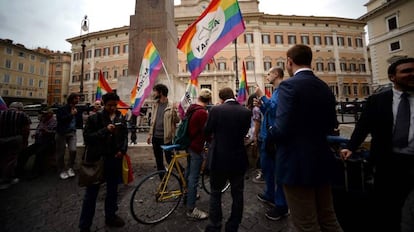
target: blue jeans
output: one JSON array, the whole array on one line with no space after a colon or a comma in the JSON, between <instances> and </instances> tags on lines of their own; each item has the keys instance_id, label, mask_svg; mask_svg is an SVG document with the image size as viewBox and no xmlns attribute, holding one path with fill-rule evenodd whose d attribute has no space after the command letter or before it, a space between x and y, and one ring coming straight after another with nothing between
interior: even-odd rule
<instances>
[{"instance_id":1,"label":"blue jeans","mask_svg":"<svg viewBox=\"0 0 414 232\"><path fill-rule=\"evenodd\" d=\"M268 155L265 149L265 144L263 141L260 146L260 163L264 179L265 179L265 185L264 194L265 198L269 200L274 202L276 206L287 207L287 202L285 197L284 192L282 187L277 187L276 180L276 162L275 155Z\"/></svg>"},{"instance_id":2,"label":"blue jeans","mask_svg":"<svg viewBox=\"0 0 414 232\"><path fill-rule=\"evenodd\" d=\"M186 202L187 209L193 209L195 206L197 191L197 187L199 183L200 171L203 160L203 159L202 155L195 152L190 149L189 150L190 155L188 157L188 165L186 171L186 177L188 186L187 199L187 204Z\"/></svg>"},{"instance_id":3,"label":"blue jeans","mask_svg":"<svg viewBox=\"0 0 414 232\"><path fill-rule=\"evenodd\" d=\"M105 219L113 219L118 208L117 202L118 192L118 184L120 183L121 177L120 173L121 169L121 159L117 159L106 159L104 163L104 167L106 186L105 211ZM87 186L84 197L82 207L80 218L79 227L81 229L85 229L89 228L92 224L93 219L95 212L97 196L98 196L100 185L100 184Z\"/></svg>"}]
</instances>

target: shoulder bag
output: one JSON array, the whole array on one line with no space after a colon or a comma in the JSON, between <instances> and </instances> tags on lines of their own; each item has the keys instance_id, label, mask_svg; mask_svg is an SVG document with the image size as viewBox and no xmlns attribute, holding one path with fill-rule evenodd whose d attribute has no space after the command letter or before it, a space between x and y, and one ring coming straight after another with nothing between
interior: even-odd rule
<instances>
[{"instance_id":1,"label":"shoulder bag","mask_svg":"<svg viewBox=\"0 0 414 232\"><path fill-rule=\"evenodd\" d=\"M85 151L80 167L79 174L79 178L78 185L81 187L86 187L93 184L100 184L104 182L104 163L102 155L97 161L88 161L87 157L88 155L88 148L89 147L85 146Z\"/></svg>"}]
</instances>

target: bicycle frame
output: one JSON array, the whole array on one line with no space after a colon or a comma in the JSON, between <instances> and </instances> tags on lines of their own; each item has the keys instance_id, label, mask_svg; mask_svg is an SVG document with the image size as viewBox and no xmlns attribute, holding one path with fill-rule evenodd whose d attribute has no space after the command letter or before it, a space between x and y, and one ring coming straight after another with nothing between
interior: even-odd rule
<instances>
[{"instance_id":1,"label":"bicycle frame","mask_svg":"<svg viewBox=\"0 0 414 232\"><path fill-rule=\"evenodd\" d=\"M183 158L188 158L190 154L186 151L180 149L180 145L175 144L171 145L162 145L161 148L166 151L170 151L173 153L172 158L168 166L167 170L159 170L151 173L143 178L138 184L134 190L131 197L130 204L131 213L134 219L143 224L153 224L158 223L164 220L173 213L188 190L187 182L185 178L183 169L179 161ZM208 188L204 185L206 176L208 181L208 175L202 175L202 179L203 187L207 193L209 193ZM222 192L226 191L230 184L228 183ZM176 172L172 170L176 168Z\"/></svg>"},{"instance_id":2,"label":"bicycle frame","mask_svg":"<svg viewBox=\"0 0 414 232\"><path fill-rule=\"evenodd\" d=\"M160 202L183 195L187 190L187 183L179 163L179 159L188 157L188 153L184 151L174 151L172 159L169 165L168 164L168 169L167 173L163 177L161 182L157 190L157 201ZM177 173L180 180L182 184L183 191L179 190L181 189L168 191L167 188L169 180L172 174L172 170L175 168L177 171Z\"/></svg>"}]
</instances>

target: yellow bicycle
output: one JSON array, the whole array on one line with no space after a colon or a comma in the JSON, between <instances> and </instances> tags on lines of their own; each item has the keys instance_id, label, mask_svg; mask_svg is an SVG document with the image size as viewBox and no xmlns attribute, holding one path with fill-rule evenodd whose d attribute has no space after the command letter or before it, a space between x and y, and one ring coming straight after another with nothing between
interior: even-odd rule
<instances>
[{"instance_id":1,"label":"yellow bicycle","mask_svg":"<svg viewBox=\"0 0 414 232\"><path fill-rule=\"evenodd\" d=\"M182 168L179 161L180 159L188 157L189 153L184 150L180 150L180 145L176 144L171 145L165 145L161 146L164 150L173 152L172 159L168 166L167 170L162 170L156 171L144 177L137 185L132 194L130 202L130 210L134 219L143 224L154 224L162 221L171 215L178 206L181 200L185 195L187 191L187 182ZM205 164L202 164L201 176L203 187L208 194L208 189L209 181L207 180L208 176L204 171ZM230 184L228 183L222 191L224 192L228 189Z\"/></svg>"}]
</instances>

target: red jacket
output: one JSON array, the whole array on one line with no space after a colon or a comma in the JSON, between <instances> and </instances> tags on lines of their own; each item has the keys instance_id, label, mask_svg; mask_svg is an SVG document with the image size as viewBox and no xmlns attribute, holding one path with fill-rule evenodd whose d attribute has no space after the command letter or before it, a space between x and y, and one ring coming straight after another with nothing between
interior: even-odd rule
<instances>
[{"instance_id":1,"label":"red jacket","mask_svg":"<svg viewBox=\"0 0 414 232\"><path fill-rule=\"evenodd\" d=\"M207 138L204 133L204 127L207 120L208 114L207 110L203 106L196 104L191 104L186 113L186 117L189 113L192 113L192 115L189 122L188 131L190 136L191 142L190 146L189 147L190 149L197 153L201 153L203 150L204 144L207 139Z\"/></svg>"}]
</instances>

